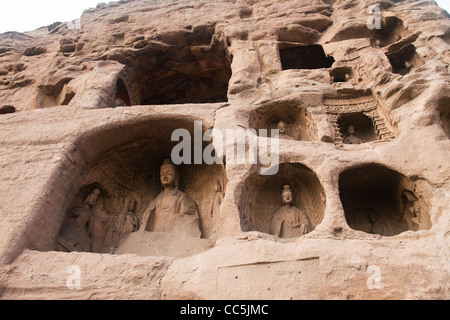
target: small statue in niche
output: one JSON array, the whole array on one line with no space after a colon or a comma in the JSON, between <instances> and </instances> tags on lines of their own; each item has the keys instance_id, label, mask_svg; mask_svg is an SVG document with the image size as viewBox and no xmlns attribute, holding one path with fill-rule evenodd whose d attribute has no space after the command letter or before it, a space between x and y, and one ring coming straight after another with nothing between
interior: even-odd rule
<instances>
[{"instance_id":1,"label":"small statue in niche","mask_svg":"<svg viewBox=\"0 0 450 320\"><path fill-rule=\"evenodd\" d=\"M178 236L185 237L201 237L198 208L196 203L186 194L179 190L179 174L175 165L168 159L166 159L160 169L160 177L163 190L150 204L149 209L145 212L140 231L145 232L150 220L150 226L148 231L155 232L163 232L174 231Z\"/></svg>"},{"instance_id":2,"label":"small statue in niche","mask_svg":"<svg viewBox=\"0 0 450 320\"><path fill-rule=\"evenodd\" d=\"M362 144L363 142L360 138L356 137L355 127L351 124L350 124L347 129L348 136L344 139L344 144Z\"/></svg>"},{"instance_id":3,"label":"small statue in niche","mask_svg":"<svg viewBox=\"0 0 450 320\"><path fill-rule=\"evenodd\" d=\"M283 190L282 197L283 207L274 213L270 229L271 234L280 238L297 238L307 234L313 230L311 223L307 215L301 210L294 206L293 195L290 186L286 185Z\"/></svg>"},{"instance_id":4,"label":"small statue in niche","mask_svg":"<svg viewBox=\"0 0 450 320\"><path fill-rule=\"evenodd\" d=\"M101 193L101 189L94 189L87 197L83 205L74 207L68 214L66 221L64 223L57 241L57 250L65 252L92 252L93 250L91 240L88 229L93 212L93 208L96 204Z\"/></svg>"},{"instance_id":5,"label":"small statue in niche","mask_svg":"<svg viewBox=\"0 0 450 320\"><path fill-rule=\"evenodd\" d=\"M277 125L277 129L279 130L279 137L280 139L289 140L294 140L293 138L286 134L286 125L284 121L279 121Z\"/></svg>"},{"instance_id":6,"label":"small statue in niche","mask_svg":"<svg viewBox=\"0 0 450 320\"><path fill-rule=\"evenodd\" d=\"M406 223L409 229L413 231L418 231L421 223L421 216L422 218L421 210L418 203L418 199L414 193L410 191L405 190L402 197L402 201L404 209L402 216L402 220Z\"/></svg>"},{"instance_id":7,"label":"small statue in niche","mask_svg":"<svg viewBox=\"0 0 450 320\"><path fill-rule=\"evenodd\" d=\"M113 221L107 231L107 244L104 246L108 246L112 251L119 246L120 242L131 234L139 230L140 225L140 221L138 215L136 214L137 208L137 201L133 198L129 203L126 213L118 215Z\"/></svg>"},{"instance_id":8,"label":"small statue in niche","mask_svg":"<svg viewBox=\"0 0 450 320\"><path fill-rule=\"evenodd\" d=\"M218 226L220 222L220 208L224 199L225 195L223 191L221 183L218 181L216 181L215 188L215 196L214 201L212 205L211 211L211 215L213 226L214 233L217 233Z\"/></svg>"},{"instance_id":9,"label":"small statue in niche","mask_svg":"<svg viewBox=\"0 0 450 320\"><path fill-rule=\"evenodd\" d=\"M357 84L356 80L352 78L352 74L348 73L346 73L345 76L345 82L352 84L350 85L355 85Z\"/></svg>"},{"instance_id":10,"label":"small statue in niche","mask_svg":"<svg viewBox=\"0 0 450 320\"><path fill-rule=\"evenodd\" d=\"M106 239L106 231L111 224L113 217L102 209L104 208L98 208L92 211L91 216L89 224L89 234L92 244L92 251L96 253L105 253L108 248L108 245Z\"/></svg>"}]
</instances>

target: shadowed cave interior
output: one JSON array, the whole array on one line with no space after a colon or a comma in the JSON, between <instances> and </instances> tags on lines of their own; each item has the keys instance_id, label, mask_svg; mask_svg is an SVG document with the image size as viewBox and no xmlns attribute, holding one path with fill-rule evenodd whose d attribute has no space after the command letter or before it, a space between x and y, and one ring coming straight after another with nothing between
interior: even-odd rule
<instances>
[{"instance_id":1,"label":"shadowed cave interior","mask_svg":"<svg viewBox=\"0 0 450 320\"><path fill-rule=\"evenodd\" d=\"M259 108L255 110L251 113L249 122L250 128L255 129L259 135L260 134L259 130L264 129L268 130L268 136L270 136L271 130L278 129L279 122L283 122L286 130L285 134L285 138L293 140L304 141L317 141L318 139L317 129L310 112L305 108L298 107L297 105L285 105L272 105Z\"/></svg>"},{"instance_id":2,"label":"shadowed cave interior","mask_svg":"<svg viewBox=\"0 0 450 320\"><path fill-rule=\"evenodd\" d=\"M333 57L326 55L322 46L320 45L305 45L297 46L291 45L287 46L285 45L280 48L280 56L283 70L296 69L312 69L331 68L335 60Z\"/></svg>"},{"instance_id":3,"label":"shadowed cave interior","mask_svg":"<svg viewBox=\"0 0 450 320\"><path fill-rule=\"evenodd\" d=\"M163 122L155 121L152 125L141 123L125 130L123 140L128 142L114 147L90 159L90 168L82 182L76 182L82 186L72 200L68 210L64 215L69 219L74 208L86 207L86 203L90 195L98 190L99 195L97 200L90 210L91 214L95 213L97 221L102 220L102 226L96 234L100 234L95 245L91 234L92 251L79 250L100 253L112 253L108 230L115 227L119 220L131 212L140 223L151 201L155 199L162 190L160 178L160 168L165 159L170 159L172 150L179 142L171 142L171 134L175 129L184 128L193 135L193 124L183 120L175 120L171 121L167 120ZM199 226L202 239L215 239L219 221L219 211L214 205L219 192L223 195L226 191L227 179L225 170L223 165L186 165L177 166L180 180L179 190L190 196L195 202L199 216ZM91 150L95 150L96 143L101 143L105 137L121 134L113 129L109 134L105 132L89 144L80 148L89 154ZM85 221L81 229L83 234L91 233L92 221ZM172 252L165 252L169 257Z\"/></svg>"},{"instance_id":4,"label":"shadowed cave interior","mask_svg":"<svg viewBox=\"0 0 450 320\"><path fill-rule=\"evenodd\" d=\"M231 77L231 58L227 55L226 51L218 46L212 47L208 45L192 45L172 50L162 55L153 55L149 54L136 57L133 62L133 73L139 89L139 97L142 105L182 104L191 103L215 103L228 101L228 84Z\"/></svg>"},{"instance_id":5,"label":"shadowed cave interior","mask_svg":"<svg viewBox=\"0 0 450 320\"><path fill-rule=\"evenodd\" d=\"M348 131L349 126L353 125L355 132L356 137L362 140L362 143L379 140L378 139L371 119L362 113L352 113L348 114L340 115L338 122L339 127L344 140L349 136Z\"/></svg>"},{"instance_id":6,"label":"shadowed cave interior","mask_svg":"<svg viewBox=\"0 0 450 320\"><path fill-rule=\"evenodd\" d=\"M241 227L243 232L256 231L269 234L273 215L276 211L282 207L282 193L284 185L289 185L292 191L294 206L303 211L308 217L314 230L321 223L324 217L326 201L325 192L316 174L304 165L296 163L285 163L280 165L278 174L271 176L262 176L257 172L248 177L245 183L240 206L241 212Z\"/></svg>"},{"instance_id":7,"label":"shadowed cave interior","mask_svg":"<svg viewBox=\"0 0 450 320\"><path fill-rule=\"evenodd\" d=\"M380 165L371 164L356 168L347 170L341 173L339 183L340 196L344 209L347 222L352 229L372 234L378 234L384 236L394 236L410 230L415 231L431 229L431 221L428 212L428 205L420 195L417 185L410 179L392 170Z\"/></svg>"}]
</instances>

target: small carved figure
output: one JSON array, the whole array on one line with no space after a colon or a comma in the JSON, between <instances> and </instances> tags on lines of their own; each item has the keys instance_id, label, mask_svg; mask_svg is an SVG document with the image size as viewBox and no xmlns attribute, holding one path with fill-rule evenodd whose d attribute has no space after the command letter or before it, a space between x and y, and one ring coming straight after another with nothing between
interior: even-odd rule
<instances>
[{"instance_id":1,"label":"small carved figure","mask_svg":"<svg viewBox=\"0 0 450 320\"><path fill-rule=\"evenodd\" d=\"M140 224L139 218L136 213L137 209L137 201L134 199L129 202L127 213L121 214L116 217L110 225L106 233L107 233L105 246L109 247L112 252L113 250L119 246L121 241L131 234L139 230Z\"/></svg>"},{"instance_id":2,"label":"small carved figure","mask_svg":"<svg viewBox=\"0 0 450 320\"><path fill-rule=\"evenodd\" d=\"M404 210L402 216L402 220L406 223L409 229L414 231L418 231L421 223L422 216L420 207L418 201L418 199L414 193L410 191L404 190L402 199Z\"/></svg>"},{"instance_id":3,"label":"small carved figure","mask_svg":"<svg viewBox=\"0 0 450 320\"><path fill-rule=\"evenodd\" d=\"M344 144L362 144L363 142L360 138L356 137L355 127L353 125L349 125L347 131L348 135L344 140Z\"/></svg>"},{"instance_id":4,"label":"small carved figure","mask_svg":"<svg viewBox=\"0 0 450 320\"><path fill-rule=\"evenodd\" d=\"M197 205L188 195L179 190L179 174L175 165L169 159L164 161L160 169L160 177L163 190L151 203L144 216L140 231L145 232L149 221L150 221L149 231L154 232L158 232L177 231L178 236L196 237L201 238L201 233L199 223L199 215Z\"/></svg>"},{"instance_id":5,"label":"small carved figure","mask_svg":"<svg viewBox=\"0 0 450 320\"><path fill-rule=\"evenodd\" d=\"M271 234L280 238L297 238L307 234L313 230L312 225L307 215L301 210L294 206L293 195L290 186L286 185L284 188L282 194L283 207L274 213L270 229Z\"/></svg>"},{"instance_id":6,"label":"small carved figure","mask_svg":"<svg viewBox=\"0 0 450 320\"><path fill-rule=\"evenodd\" d=\"M220 208L224 199L225 195L222 189L222 184L218 181L216 181L215 188L215 196L213 204L211 210L211 215L213 226L214 233L217 233L218 226L220 222Z\"/></svg>"},{"instance_id":7,"label":"small carved figure","mask_svg":"<svg viewBox=\"0 0 450 320\"><path fill-rule=\"evenodd\" d=\"M286 125L284 121L279 121L277 125L277 129L279 130L279 138L282 139L289 140L293 140L293 138L286 134Z\"/></svg>"},{"instance_id":8,"label":"small carved figure","mask_svg":"<svg viewBox=\"0 0 450 320\"><path fill-rule=\"evenodd\" d=\"M92 245L92 251L98 253L104 253L107 246L105 239L106 239L106 231L111 223L113 218L113 217L107 213L103 211L103 208L97 208L96 210L92 210L91 216L89 224L89 235L91 239ZM98 192L97 199L100 194L100 190L96 189L97 194Z\"/></svg>"},{"instance_id":9,"label":"small carved figure","mask_svg":"<svg viewBox=\"0 0 450 320\"><path fill-rule=\"evenodd\" d=\"M381 41L377 39L375 42L374 47L375 48L379 49L381 46Z\"/></svg>"},{"instance_id":10,"label":"small carved figure","mask_svg":"<svg viewBox=\"0 0 450 320\"><path fill-rule=\"evenodd\" d=\"M58 238L57 245L58 250L66 252L92 252L93 250L91 241L88 230L92 215L92 210L98 200L101 190L95 188L86 199L84 205L74 207L69 213Z\"/></svg>"}]
</instances>

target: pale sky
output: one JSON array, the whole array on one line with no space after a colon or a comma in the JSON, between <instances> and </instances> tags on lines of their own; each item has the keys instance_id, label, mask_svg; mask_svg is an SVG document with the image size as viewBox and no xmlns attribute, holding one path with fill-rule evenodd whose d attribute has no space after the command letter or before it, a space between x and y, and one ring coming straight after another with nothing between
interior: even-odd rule
<instances>
[{"instance_id":1,"label":"pale sky","mask_svg":"<svg viewBox=\"0 0 450 320\"><path fill-rule=\"evenodd\" d=\"M16 31L20 32L31 31L41 27L47 26L58 21L62 22L71 21L79 18L84 10L89 8L96 7L97 3L104 2L109 2L109 0L104 1L100 0L12 0L0 0L0 33L11 31Z\"/></svg>"},{"instance_id":2,"label":"pale sky","mask_svg":"<svg viewBox=\"0 0 450 320\"><path fill-rule=\"evenodd\" d=\"M71 21L79 18L84 10L89 8L96 7L97 4L103 0L16 0L0 0L0 33L11 31L16 31L20 32L31 31L41 27L47 26L58 21L62 22ZM443 8L450 12L450 0L437 0L436 2ZM109 2L107 0L103 2Z\"/></svg>"}]
</instances>

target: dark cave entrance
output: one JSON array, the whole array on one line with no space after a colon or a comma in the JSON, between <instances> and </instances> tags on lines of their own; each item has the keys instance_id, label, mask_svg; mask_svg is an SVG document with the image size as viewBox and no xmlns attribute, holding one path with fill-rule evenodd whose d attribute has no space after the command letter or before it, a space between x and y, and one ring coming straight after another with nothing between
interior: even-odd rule
<instances>
[{"instance_id":1,"label":"dark cave entrance","mask_svg":"<svg viewBox=\"0 0 450 320\"><path fill-rule=\"evenodd\" d=\"M326 55L322 46L318 45L308 45L304 46L300 46L292 47L280 48L280 56L283 70L296 69L312 69L331 68L335 60L334 58Z\"/></svg>"},{"instance_id":2,"label":"dark cave entrance","mask_svg":"<svg viewBox=\"0 0 450 320\"><path fill-rule=\"evenodd\" d=\"M378 234L384 236L394 236L410 230L414 231L431 229L431 222L426 204L419 194L417 187L414 182L399 173L380 165L371 164L347 170L341 173L339 183L340 195L348 225L353 229L372 234Z\"/></svg>"}]
</instances>

